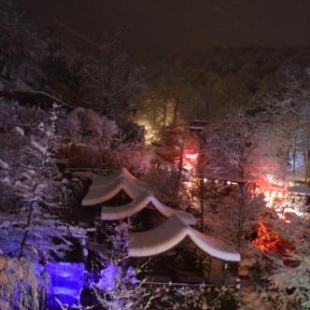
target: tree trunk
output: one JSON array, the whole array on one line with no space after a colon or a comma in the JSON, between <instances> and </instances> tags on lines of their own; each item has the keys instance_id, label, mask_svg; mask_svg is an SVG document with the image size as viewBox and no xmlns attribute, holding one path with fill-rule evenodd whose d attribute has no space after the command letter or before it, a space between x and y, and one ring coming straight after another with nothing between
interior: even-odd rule
<instances>
[{"instance_id":1,"label":"tree trunk","mask_svg":"<svg viewBox=\"0 0 310 310\"><path fill-rule=\"evenodd\" d=\"M32 218L33 208L33 201L29 201L31 202L28 202L29 206L29 210L28 214L27 221L24 233L21 241L20 248L19 252L18 257L22 257L23 255L24 250L28 236L28 232L29 232L28 228L30 227Z\"/></svg>"}]
</instances>

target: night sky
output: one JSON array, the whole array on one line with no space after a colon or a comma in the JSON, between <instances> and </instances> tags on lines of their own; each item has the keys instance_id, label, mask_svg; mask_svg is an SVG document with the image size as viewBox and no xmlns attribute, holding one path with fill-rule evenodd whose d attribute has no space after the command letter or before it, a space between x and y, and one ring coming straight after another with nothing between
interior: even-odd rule
<instances>
[{"instance_id":1,"label":"night sky","mask_svg":"<svg viewBox=\"0 0 310 310\"><path fill-rule=\"evenodd\" d=\"M104 31L114 32L121 29L123 40L129 53L133 55L137 61L152 61L165 57L199 53L214 47L278 47L302 45L310 45L310 0L304 0L15 0L20 6L41 29L54 21L59 21L90 40L100 42ZM69 37L74 35L65 29Z\"/></svg>"}]
</instances>

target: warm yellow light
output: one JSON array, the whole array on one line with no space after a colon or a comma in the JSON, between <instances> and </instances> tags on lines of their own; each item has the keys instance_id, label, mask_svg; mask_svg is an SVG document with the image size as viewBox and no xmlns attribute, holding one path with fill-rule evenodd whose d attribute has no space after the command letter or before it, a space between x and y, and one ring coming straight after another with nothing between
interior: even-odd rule
<instances>
[{"instance_id":1,"label":"warm yellow light","mask_svg":"<svg viewBox=\"0 0 310 310\"><path fill-rule=\"evenodd\" d=\"M190 159L196 159L198 155L196 154L185 154L185 158Z\"/></svg>"},{"instance_id":2,"label":"warm yellow light","mask_svg":"<svg viewBox=\"0 0 310 310\"><path fill-rule=\"evenodd\" d=\"M184 182L185 187L188 188L192 188L192 186L193 186L191 182Z\"/></svg>"}]
</instances>

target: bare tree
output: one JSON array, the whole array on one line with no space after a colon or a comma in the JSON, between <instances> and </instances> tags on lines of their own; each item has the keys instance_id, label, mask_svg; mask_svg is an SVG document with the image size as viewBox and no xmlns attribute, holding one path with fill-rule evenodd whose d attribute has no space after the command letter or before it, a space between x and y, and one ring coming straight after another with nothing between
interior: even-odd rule
<instances>
[{"instance_id":1,"label":"bare tree","mask_svg":"<svg viewBox=\"0 0 310 310\"><path fill-rule=\"evenodd\" d=\"M257 122L248 116L245 109L239 109L231 111L222 120L217 121L206 126L201 138L203 139L202 143L203 161L199 163L203 166L204 177L217 183L229 181L237 184L231 187L225 195L231 200L225 199L226 203L220 202L224 209L220 208L227 223L231 237L236 247L240 250L242 242L246 235L255 229L255 222L259 210L254 193L256 182L260 181L260 168L255 164L258 158ZM215 187L220 188L217 184Z\"/></svg>"},{"instance_id":2,"label":"bare tree","mask_svg":"<svg viewBox=\"0 0 310 310\"><path fill-rule=\"evenodd\" d=\"M310 79L309 72L304 67L292 66L282 68L281 72L284 82L280 83L276 91L266 94L262 99L263 104L260 117L265 120L262 128L267 155L281 163L283 168L283 173L282 178L287 179L291 178L296 179L303 179L307 183L309 176L309 131L307 125L309 121L309 104L310 96L308 87Z\"/></svg>"}]
</instances>

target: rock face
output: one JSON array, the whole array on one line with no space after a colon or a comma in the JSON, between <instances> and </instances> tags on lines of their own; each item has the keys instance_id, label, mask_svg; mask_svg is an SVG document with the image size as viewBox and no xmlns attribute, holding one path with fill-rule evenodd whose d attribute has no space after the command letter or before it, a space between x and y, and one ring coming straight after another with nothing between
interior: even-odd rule
<instances>
[{"instance_id":1,"label":"rock face","mask_svg":"<svg viewBox=\"0 0 310 310\"><path fill-rule=\"evenodd\" d=\"M7 261L5 257L1 255L0 256L0 272L4 270L5 269L7 265Z\"/></svg>"}]
</instances>

